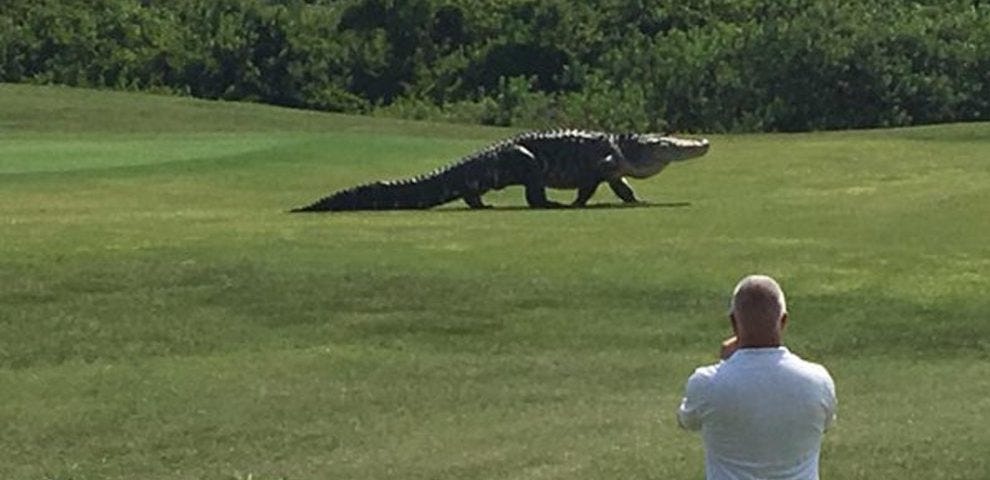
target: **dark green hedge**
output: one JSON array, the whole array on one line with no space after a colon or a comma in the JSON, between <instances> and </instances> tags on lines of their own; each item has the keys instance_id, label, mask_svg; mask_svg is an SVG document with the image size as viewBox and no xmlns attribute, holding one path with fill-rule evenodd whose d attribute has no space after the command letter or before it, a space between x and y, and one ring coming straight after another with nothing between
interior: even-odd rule
<instances>
[{"instance_id":1,"label":"dark green hedge","mask_svg":"<svg viewBox=\"0 0 990 480\"><path fill-rule=\"evenodd\" d=\"M351 1L175 0L0 0L0 81L54 83L80 86L173 92L201 97L257 101L293 107L511 125L724 131L835 129L990 119L990 22L977 1L813 0L691 0L659 2L640 0L355 0Z\"/></svg>"}]
</instances>

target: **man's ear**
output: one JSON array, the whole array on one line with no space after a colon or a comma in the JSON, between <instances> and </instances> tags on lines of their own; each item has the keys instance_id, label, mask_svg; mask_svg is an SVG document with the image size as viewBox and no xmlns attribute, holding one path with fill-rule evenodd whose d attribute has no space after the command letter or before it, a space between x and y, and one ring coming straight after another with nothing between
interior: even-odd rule
<instances>
[{"instance_id":1,"label":"man's ear","mask_svg":"<svg viewBox=\"0 0 990 480\"><path fill-rule=\"evenodd\" d=\"M785 312L782 316L780 322L780 328L782 331L785 327L789 318L787 313Z\"/></svg>"},{"instance_id":2,"label":"man's ear","mask_svg":"<svg viewBox=\"0 0 990 480\"><path fill-rule=\"evenodd\" d=\"M733 312L729 312L729 318L733 332L734 334L738 336L738 329L737 322L736 320Z\"/></svg>"}]
</instances>

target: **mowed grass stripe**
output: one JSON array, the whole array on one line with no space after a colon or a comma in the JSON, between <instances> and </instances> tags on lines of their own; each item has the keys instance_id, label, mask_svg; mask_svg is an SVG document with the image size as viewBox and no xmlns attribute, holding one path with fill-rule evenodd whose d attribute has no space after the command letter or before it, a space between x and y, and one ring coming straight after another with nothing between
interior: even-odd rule
<instances>
[{"instance_id":1,"label":"mowed grass stripe","mask_svg":"<svg viewBox=\"0 0 990 480\"><path fill-rule=\"evenodd\" d=\"M199 478L226 478L241 471L265 478L317 477L328 471L338 478L387 477L399 471L407 478L444 478L522 476L542 478L619 476L641 478L698 476L700 472L698 441L677 428L668 406L677 402L684 359L661 352L622 355L488 354L484 356L398 351L394 348L337 346L146 362L138 365L71 364L24 373L3 373L0 377L11 388L1 392L12 453L26 462L14 471L25 476L70 476L77 471L97 472L102 477L150 476L168 478L176 472ZM943 373L952 370L975 380L990 374L987 363L941 360L918 362L872 358L833 361L832 370L844 381L841 423L830 433L823 452L823 472L838 478L869 478L879 470L903 478L978 478L986 471L989 449L972 422L988 406L982 382L958 382ZM941 468L918 472L918 461ZM955 475L949 466L963 465ZM38 444L37 435L50 440Z\"/></svg>"},{"instance_id":2,"label":"mowed grass stripe","mask_svg":"<svg viewBox=\"0 0 990 480\"><path fill-rule=\"evenodd\" d=\"M793 349L831 367L839 385L841 420L826 439L822 472L830 478L980 478L986 476L989 438L978 420L990 393L988 377L990 249L987 244L990 126L982 124L816 134L716 136L712 153L633 186L653 207L528 211L518 186L488 195L496 211L467 211L461 202L432 211L289 215L285 211L338 189L374 180L413 177L511 134L503 130L327 115L250 105L69 89L0 85L0 219L0 424L5 425L0 478L694 478L702 474L700 441L675 429L672 414L686 375L698 364L711 361L719 338L726 334L727 289L745 272L776 274L788 291L793 320L788 339ZM603 187L592 201L609 208L619 201ZM574 192L550 192L567 201Z\"/></svg>"}]
</instances>

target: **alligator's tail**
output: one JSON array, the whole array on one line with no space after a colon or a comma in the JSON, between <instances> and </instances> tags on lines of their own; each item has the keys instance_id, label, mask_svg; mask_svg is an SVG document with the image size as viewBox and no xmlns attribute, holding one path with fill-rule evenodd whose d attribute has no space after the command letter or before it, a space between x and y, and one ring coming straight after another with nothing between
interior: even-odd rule
<instances>
[{"instance_id":1,"label":"alligator's tail","mask_svg":"<svg viewBox=\"0 0 990 480\"><path fill-rule=\"evenodd\" d=\"M450 184L451 170L457 170L456 166L450 166L415 178L392 181L384 181L367 184L335 192L307 206L294 209L290 212L305 212L371 210L423 209L439 205L455 199L462 194L456 186Z\"/></svg>"}]
</instances>

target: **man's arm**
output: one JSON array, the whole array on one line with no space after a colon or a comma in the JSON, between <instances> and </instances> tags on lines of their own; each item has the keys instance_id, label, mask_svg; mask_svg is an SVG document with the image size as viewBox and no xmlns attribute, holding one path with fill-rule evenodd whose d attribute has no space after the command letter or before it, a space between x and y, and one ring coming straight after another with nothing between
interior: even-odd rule
<instances>
[{"instance_id":1,"label":"man's arm","mask_svg":"<svg viewBox=\"0 0 990 480\"><path fill-rule=\"evenodd\" d=\"M722 342L720 352L720 358L723 360L727 360L738 348L738 339L736 336L732 336Z\"/></svg>"},{"instance_id":2,"label":"man's arm","mask_svg":"<svg viewBox=\"0 0 990 480\"><path fill-rule=\"evenodd\" d=\"M824 403L826 416L824 428L827 431L835 421L837 417L837 409L838 405L834 382L826 370L825 374L824 397Z\"/></svg>"},{"instance_id":3,"label":"man's arm","mask_svg":"<svg viewBox=\"0 0 990 480\"><path fill-rule=\"evenodd\" d=\"M685 389L685 394L679 407L677 413L677 417L679 426L687 430L696 431L701 429L706 401L705 396L706 392L707 378L702 371L702 369L698 369L688 379Z\"/></svg>"}]
</instances>

